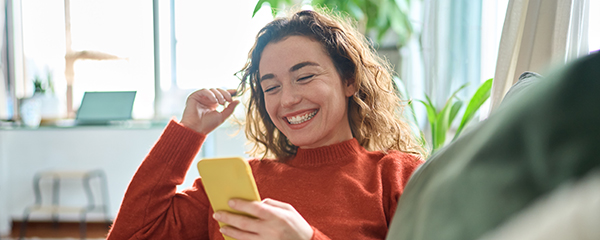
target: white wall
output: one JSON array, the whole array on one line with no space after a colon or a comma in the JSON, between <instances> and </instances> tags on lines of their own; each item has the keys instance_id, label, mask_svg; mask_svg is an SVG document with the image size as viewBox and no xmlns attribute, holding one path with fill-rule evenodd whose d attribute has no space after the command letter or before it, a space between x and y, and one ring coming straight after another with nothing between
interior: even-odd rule
<instances>
[{"instance_id":1,"label":"white wall","mask_svg":"<svg viewBox=\"0 0 600 240\"><path fill-rule=\"evenodd\" d=\"M86 127L77 127L73 128L49 128L0 130L0 235L7 234L13 219L21 219L24 208L29 205L34 203L33 178L35 173L44 170L80 170L103 169L107 174L109 193L111 218L115 217L127 186L138 166L156 141L162 132L163 127L151 128ZM245 156L244 147L245 139L241 133L234 137L228 135L236 130L226 125L217 129L207 140L198 159L205 153L207 157L212 156ZM69 205L79 205L87 203L85 196L81 190L81 182L72 180L62 182L60 197L60 202ZM180 188L189 187L198 175L194 168L190 168L186 181ZM61 215L62 219L68 221L78 220L77 215ZM102 214L91 214L88 220L95 221L102 219ZM31 219L50 219L49 216L33 215ZM49 182L42 182L42 188L50 189ZM100 191L97 186L93 185L93 191Z\"/></svg>"},{"instance_id":2,"label":"white wall","mask_svg":"<svg viewBox=\"0 0 600 240\"><path fill-rule=\"evenodd\" d=\"M4 143L6 142L5 137L6 133L0 130L0 236L9 233L9 229L10 225L9 221L8 212L7 200L8 194L8 179L9 173L7 165L8 165L6 154L7 151Z\"/></svg>"}]
</instances>

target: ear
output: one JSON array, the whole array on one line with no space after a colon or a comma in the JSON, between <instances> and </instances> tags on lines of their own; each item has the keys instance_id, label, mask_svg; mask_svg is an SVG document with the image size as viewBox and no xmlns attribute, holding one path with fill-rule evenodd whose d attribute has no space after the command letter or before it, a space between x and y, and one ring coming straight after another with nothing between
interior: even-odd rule
<instances>
[{"instance_id":1,"label":"ear","mask_svg":"<svg viewBox=\"0 0 600 240\"><path fill-rule=\"evenodd\" d=\"M352 96L356 92L356 88L354 79L347 79L349 80L345 81L344 92L346 97L348 97Z\"/></svg>"}]
</instances>

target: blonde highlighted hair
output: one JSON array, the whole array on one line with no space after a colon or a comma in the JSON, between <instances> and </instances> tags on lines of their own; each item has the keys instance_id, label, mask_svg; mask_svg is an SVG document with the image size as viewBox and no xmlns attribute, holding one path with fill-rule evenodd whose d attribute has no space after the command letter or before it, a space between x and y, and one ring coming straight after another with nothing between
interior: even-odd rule
<instances>
[{"instance_id":1,"label":"blonde highlighted hair","mask_svg":"<svg viewBox=\"0 0 600 240\"><path fill-rule=\"evenodd\" d=\"M364 148L371 151L379 151L396 150L416 155L424 158L426 153L402 114L404 105L400 98L392 76L392 71L388 63L379 57L363 35L359 33L347 18L323 11L303 10L295 13L288 17L278 18L274 20L261 29L257 35L255 43L249 53L249 60L241 71L242 75L238 91L243 92L249 88L250 94L246 116L246 137L255 144L249 154L256 156L273 157L284 160L294 156L298 148L292 144L284 134L275 127L266 110L263 91L259 82L260 75L259 68L262 52L267 44L280 41L290 36L304 36L320 42L328 54L343 81L354 85L357 90L355 94L350 97L348 104L348 117L353 135Z\"/></svg>"}]
</instances>

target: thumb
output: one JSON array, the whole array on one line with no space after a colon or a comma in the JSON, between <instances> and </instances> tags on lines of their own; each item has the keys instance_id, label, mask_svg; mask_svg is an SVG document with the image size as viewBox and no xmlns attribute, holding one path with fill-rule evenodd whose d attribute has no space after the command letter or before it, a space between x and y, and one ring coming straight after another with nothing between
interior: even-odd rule
<instances>
[{"instance_id":1,"label":"thumb","mask_svg":"<svg viewBox=\"0 0 600 240\"><path fill-rule=\"evenodd\" d=\"M223 118L223 120L224 120L228 118L234 111L235 107L239 104L240 101L239 100L235 100L231 102L230 102L226 108L225 107L221 113Z\"/></svg>"}]
</instances>

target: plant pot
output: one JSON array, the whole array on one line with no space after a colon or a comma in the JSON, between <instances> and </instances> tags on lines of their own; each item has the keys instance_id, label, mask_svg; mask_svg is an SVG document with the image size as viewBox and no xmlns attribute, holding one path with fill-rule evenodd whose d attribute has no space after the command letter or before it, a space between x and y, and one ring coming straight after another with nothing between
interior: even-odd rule
<instances>
[{"instance_id":1,"label":"plant pot","mask_svg":"<svg viewBox=\"0 0 600 240\"><path fill-rule=\"evenodd\" d=\"M20 110L20 114L21 120L25 127L36 128L40 125L42 117L41 112L42 102L40 98L34 97L29 98L21 99Z\"/></svg>"}]
</instances>

